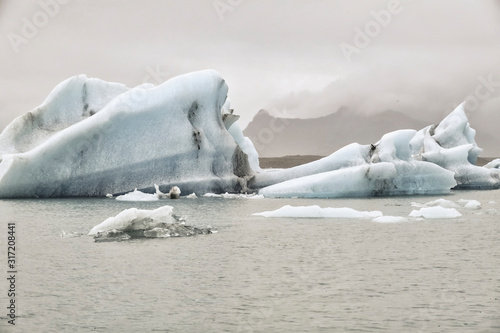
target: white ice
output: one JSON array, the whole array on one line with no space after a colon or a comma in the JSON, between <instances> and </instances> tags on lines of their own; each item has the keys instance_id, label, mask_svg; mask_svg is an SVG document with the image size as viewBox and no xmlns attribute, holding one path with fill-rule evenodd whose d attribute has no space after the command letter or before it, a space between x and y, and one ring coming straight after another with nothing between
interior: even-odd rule
<instances>
[{"instance_id":1,"label":"white ice","mask_svg":"<svg viewBox=\"0 0 500 333\"><path fill-rule=\"evenodd\" d=\"M471 200L461 199L457 202L465 208L468 209L479 209L481 208L481 204L480 202L476 200Z\"/></svg>"},{"instance_id":2,"label":"white ice","mask_svg":"<svg viewBox=\"0 0 500 333\"><path fill-rule=\"evenodd\" d=\"M379 223L394 223L407 222L408 220L407 218L399 216L381 216L372 220L372 222Z\"/></svg>"},{"instance_id":3,"label":"white ice","mask_svg":"<svg viewBox=\"0 0 500 333\"><path fill-rule=\"evenodd\" d=\"M488 168L491 169L493 168L500 169L500 158L498 159L496 159L490 162L485 165L484 164L484 168Z\"/></svg>"},{"instance_id":4,"label":"white ice","mask_svg":"<svg viewBox=\"0 0 500 333\"><path fill-rule=\"evenodd\" d=\"M132 192L130 192L126 194L122 195L116 197L116 200L121 201L156 201L160 200L158 196L156 194L152 194L144 193L136 189Z\"/></svg>"},{"instance_id":5,"label":"white ice","mask_svg":"<svg viewBox=\"0 0 500 333\"><path fill-rule=\"evenodd\" d=\"M474 165L481 150L474 140L475 132L470 126L462 104L451 113L438 126L428 126L420 131L410 130L401 130L384 135L380 141L371 145L351 144L320 160L293 168L274 171L265 171L258 174L249 182L251 188L259 189L259 193L267 197L356 197L388 195L435 194L446 194L453 188L475 188L490 189L500 187L500 169L478 167Z\"/></svg>"},{"instance_id":6,"label":"white ice","mask_svg":"<svg viewBox=\"0 0 500 333\"><path fill-rule=\"evenodd\" d=\"M422 204L416 202L412 202L410 206L420 208L425 207L431 207L440 206L446 208L459 208L460 206L454 202L449 200L444 199L440 198L442 199L439 199Z\"/></svg>"},{"instance_id":7,"label":"white ice","mask_svg":"<svg viewBox=\"0 0 500 333\"><path fill-rule=\"evenodd\" d=\"M379 211L358 211L351 208L344 207L342 208L330 208L332 207L322 208L316 205L312 206L295 206L286 205L276 210L252 214L252 215L268 217L283 217L306 218L375 218L384 215Z\"/></svg>"},{"instance_id":8,"label":"white ice","mask_svg":"<svg viewBox=\"0 0 500 333\"><path fill-rule=\"evenodd\" d=\"M136 188L144 192L155 193L150 184L158 183L163 189L176 185L188 193L225 192L238 192L246 188L246 181L253 173L245 154L225 128L220 110L225 103L228 90L226 83L217 72L209 70L179 76L157 86L145 85L130 89L122 85L87 78L83 75L68 79L57 86L47 99L39 108L14 120L0 135L0 197L34 197L103 196L109 193L123 193Z\"/></svg>"},{"instance_id":9,"label":"white ice","mask_svg":"<svg viewBox=\"0 0 500 333\"><path fill-rule=\"evenodd\" d=\"M172 214L174 208L170 206L164 206L153 210L141 210L134 208L128 209L121 212L117 215L109 218L100 224L92 228L88 235L96 235L97 233L112 230L127 231L153 229L155 225L159 225L162 223L173 223L177 221Z\"/></svg>"},{"instance_id":10,"label":"white ice","mask_svg":"<svg viewBox=\"0 0 500 333\"><path fill-rule=\"evenodd\" d=\"M433 207L425 207L418 210L413 210L408 216L415 217L423 217L427 219L436 219L457 218L463 215L454 208L446 208L439 206Z\"/></svg>"},{"instance_id":11,"label":"white ice","mask_svg":"<svg viewBox=\"0 0 500 333\"><path fill-rule=\"evenodd\" d=\"M276 174L278 179L288 178L291 172L296 175L306 175L262 188L258 193L268 197L356 197L386 195L430 194L447 193L456 185L453 173L434 164L411 159L409 142L417 132L413 130L401 130L384 135L380 141L372 147L353 144L346 147L326 158L288 171L268 173L267 177L256 176L266 184L271 183ZM336 169L327 172L315 173L332 167ZM332 164L331 161L344 162L337 165Z\"/></svg>"}]
</instances>

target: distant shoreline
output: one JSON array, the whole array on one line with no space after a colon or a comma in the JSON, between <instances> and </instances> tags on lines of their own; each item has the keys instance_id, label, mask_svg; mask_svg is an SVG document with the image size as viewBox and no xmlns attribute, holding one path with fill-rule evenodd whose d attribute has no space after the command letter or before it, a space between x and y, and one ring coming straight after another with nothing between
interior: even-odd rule
<instances>
[{"instance_id":1,"label":"distant shoreline","mask_svg":"<svg viewBox=\"0 0 500 333\"><path fill-rule=\"evenodd\" d=\"M294 156L270 157L263 157L259 158L260 168L289 168L308 163L322 158L325 156L311 155L292 155ZM479 157L476 164L478 166L482 166L497 158L495 157Z\"/></svg>"}]
</instances>

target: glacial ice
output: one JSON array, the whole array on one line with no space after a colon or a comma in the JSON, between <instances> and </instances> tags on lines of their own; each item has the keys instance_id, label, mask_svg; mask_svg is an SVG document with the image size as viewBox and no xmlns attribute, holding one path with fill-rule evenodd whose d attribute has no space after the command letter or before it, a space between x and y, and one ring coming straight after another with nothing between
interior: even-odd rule
<instances>
[{"instance_id":1,"label":"glacial ice","mask_svg":"<svg viewBox=\"0 0 500 333\"><path fill-rule=\"evenodd\" d=\"M95 242L118 241L128 240L134 238L153 238L184 237L199 234L208 234L212 233L211 228L199 228L188 226L173 214L173 207L169 206L165 206L152 210L141 210L134 208L128 209L121 212L117 215L109 218L100 224L92 228L88 235L94 236Z\"/></svg>"},{"instance_id":2,"label":"glacial ice","mask_svg":"<svg viewBox=\"0 0 500 333\"><path fill-rule=\"evenodd\" d=\"M423 217L427 219L434 219L457 218L463 215L454 208L446 208L439 206L432 207L425 207L418 210L413 210L408 216L415 217Z\"/></svg>"},{"instance_id":3,"label":"glacial ice","mask_svg":"<svg viewBox=\"0 0 500 333\"><path fill-rule=\"evenodd\" d=\"M276 210L251 214L256 216L273 217L282 217L305 218L375 218L384 215L379 211L358 211L351 208L344 207L342 208L331 208L333 207L322 208L316 205L310 206L294 206L286 205Z\"/></svg>"},{"instance_id":4,"label":"glacial ice","mask_svg":"<svg viewBox=\"0 0 500 333\"><path fill-rule=\"evenodd\" d=\"M116 200L121 201L160 201L159 197L155 194L144 193L135 189L134 191L126 194L122 195L116 197Z\"/></svg>"},{"instance_id":5,"label":"glacial ice","mask_svg":"<svg viewBox=\"0 0 500 333\"><path fill-rule=\"evenodd\" d=\"M408 220L407 218L399 216L381 216L372 220L372 222L379 223L394 223L407 222Z\"/></svg>"},{"instance_id":6,"label":"glacial ice","mask_svg":"<svg viewBox=\"0 0 500 333\"><path fill-rule=\"evenodd\" d=\"M69 79L58 85L39 108L16 119L0 135L0 197L34 197L104 196L109 193L123 194L135 188L144 192L155 193L152 184L157 183L164 190L176 185L186 192L236 192L246 188L246 180L253 172L249 165L246 155L225 128L222 118L221 110L226 101L228 87L217 72L209 70L182 75L157 86L145 85L130 89L124 86L87 78L83 75Z\"/></svg>"},{"instance_id":7,"label":"glacial ice","mask_svg":"<svg viewBox=\"0 0 500 333\"><path fill-rule=\"evenodd\" d=\"M355 144L346 147L340 150L342 158L335 158L336 161L344 161L343 165L332 171L318 173L289 180L262 188L258 193L268 197L357 197L385 195L435 194L449 192L456 184L453 173L434 164L415 160L411 158L409 142L417 132L413 130L401 130L387 134L375 145L365 147ZM317 162L314 166L315 171L327 167L330 158L326 158ZM313 168L307 169L307 164L300 169L294 169L302 173L305 169L309 174ZM347 167L346 163L354 163L361 165Z\"/></svg>"},{"instance_id":8,"label":"glacial ice","mask_svg":"<svg viewBox=\"0 0 500 333\"><path fill-rule=\"evenodd\" d=\"M387 195L446 194L452 189L485 189L500 188L499 159L481 167L474 165L481 150L475 142L475 131L470 126L462 104L437 125L431 125L419 131L405 129L385 134L380 141L370 145L350 144L320 160L292 168L268 171L260 168L257 151L250 139L244 137L227 95L228 87L217 71L208 70L179 76L157 86L144 84L131 89L121 84L88 78L84 75L75 76L59 84L38 108L14 120L0 135L0 198L32 197L119 196L119 200L133 198L162 198L180 196L180 192L202 194L209 193L226 198L242 196L235 193L259 193L251 198L273 197L358 197ZM138 193L126 194L136 187ZM170 189L178 185L179 193Z\"/></svg>"},{"instance_id":9,"label":"glacial ice","mask_svg":"<svg viewBox=\"0 0 500 333\"><path fill-rule=\"evenodd\" d=\"M457 183L456 189L491 189L500 187L500 170L481 167L475 165L479 154L482 150L477 145L474 138L476 133L470 126L464 107L463 103L451 113L437 126L430 126L423 129L416 135L410 143L414 158L433 163L453 172L454 172Z\"/></svg>"},{"instance_id":10,"label":"glacial ice","mask_svg":"<svg viewBox=\"0 0 500 333\"><path fill-rule=\"evenodd\" d=\"M498 169L500 169L500 159L496 159L490 162L485 165L484 164L484 168L493 169L493 168Z\"/></svg>"},{"instance_id":11,"label":"glacial ice","mask_svg":"<svg viewBox=\"0 0 500 333\"><path fill-rule=\"evenodd\" d=\"M500 169L479 167L474 165L481 150L474 141L475 131L470 126L462 104L451 113L438 126L429 126L419 131L411 130L401 130L385 134L378 143L370 145L361 145L354 143L341 149L329 156L314 162L284 170L261 172L249 181L249 186L259 190L259 194L269 197L358 197L384 195L439 194L449 193L451 188L460 189L474 188L491 189L500 187Z\"/></svg>"},{"instance_id":12,"label":"glacial ice","mask_svg":"<svg viewBox=\"0 0 500 333\"><path fill-rule=\"evenodd\" d=\"M476 200L471 200L461 199L457 202L460 204L465 208L468 209L479 209L481 208L481 204L480 202Z\"/></svg>"}]
</instances>

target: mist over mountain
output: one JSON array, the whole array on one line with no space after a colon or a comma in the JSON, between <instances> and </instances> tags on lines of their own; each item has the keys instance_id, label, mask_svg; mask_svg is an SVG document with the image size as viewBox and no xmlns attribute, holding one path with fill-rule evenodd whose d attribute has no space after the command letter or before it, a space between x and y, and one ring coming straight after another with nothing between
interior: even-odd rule
<instances>
[{"instance_id":1,"label":"mist over mountain","mask_svg":"<svg viewBox=\"0 0 500 333\"><path fill-rule=\"evenodd\" d=\"M267 110L260 110L246 128L243 133L252 140L258 152L261 157L275 157L291 155L317 155L326 156L350 143L356 142L362 144L376 143L385 133L401 129L414 129L418 130L432 124L432 121L414 119L401 112L389 110L374 114L367 115L355 112L343 106L336 112L323 117L309 118L290 118L273 116ZM498 136L487 132L485 128L477 129L472 123L472 127L478 130L476 138L479 146L485 149L482 156L500 156L498 144L499 140Z\"/></svg>"}]
</instances>

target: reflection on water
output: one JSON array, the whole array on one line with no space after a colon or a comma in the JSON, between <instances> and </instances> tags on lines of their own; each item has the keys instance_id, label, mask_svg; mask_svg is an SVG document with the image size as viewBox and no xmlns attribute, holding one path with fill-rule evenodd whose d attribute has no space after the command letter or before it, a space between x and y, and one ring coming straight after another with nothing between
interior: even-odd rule
<instances>
[{"instance_id":1,"label":"reflection on water","mask_svg":"<svg viewBox=\"0 0 500 333\"><path fill-rule=\"evenodd\" d=\"M500 191L474 192L470 191L445 196L447 200L475 199L483 203L480 210L459 209L464 217L448 220L419 220L390 224L373 223L370 219L315 219L265 218L250 214L275 209L285 205L319 205L323 207L349 207L363 211L380 210L386 215L409 216L412 201L423 203L440 197L406 197L400 198L316 200L272 199L259 200L204 198L142 203L119 202L109 199L21 200L0 200L3 225L15 220L18 239L18 318L15 332L362 332L384 331L397 332L500 332L500 223ZM127 208L154 209L164 204L174 205L176 214L184 216L190 225L218 229L217 234L184 238L142 240L114 243L94 243L91 237L85 236L92 227ZM5 314L1 314L0 331L14 331L6 322ZM61 237L61 229L70 234L84 233L83 237Z\"/></svg>"}]
</instances>

